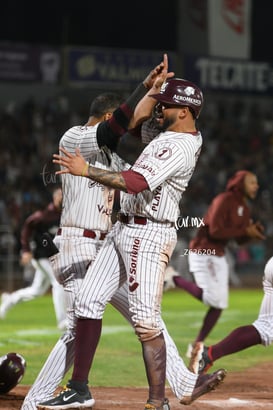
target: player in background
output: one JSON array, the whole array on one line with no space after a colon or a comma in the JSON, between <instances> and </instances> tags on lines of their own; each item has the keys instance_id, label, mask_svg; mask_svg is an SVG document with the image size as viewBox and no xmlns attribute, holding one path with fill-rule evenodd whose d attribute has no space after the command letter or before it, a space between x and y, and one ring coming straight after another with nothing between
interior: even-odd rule
<instances>
[{"instance_id":1,"label":"player in background","mask_svg":"<svg viewBox=\"0 0 273 410\"><path fill-rule=\"evenodd\" d=\"M163 84L163 72L160 85L156 81L152 88L140 103L138 112L147 112L149 117L155 104L159 102L158 114L163 118L162 133L149 144L129 171L111 172L90 166L77 149L76 156L61 148L64 156L56 154L54 162L66 168L57 173L64 174L69 171L75 175L81 175L105 185L121 191L121 210L118 220L107 236L94 262L88 270L76 300L76 313L78 317L76 328L75 357L72 378L69 382L68 389L61 392L56 398L44 403L38 408L80 408L88 405L88 376L101 332L102 317L106 305L123 283L129 282L128 292L129 306L136 333L142 345L143 356L149 388L149 397L144 409L169 409L168 402L165 398L166 350L160 310L165 268L168 262L176 242L176 233L174 222L178 216L180 199L194 170L202 143L201 133L196 129L195 121L202 107L203 97L198 87L188 81L180 79L170 79ZM226 376L223 370L218 376L222 379Z\"/></svg>"},{"instance_id":2,"label":"player in background","mask_svg":"<svg viewBox=\"0 0 273 410\"><path fill-rule=\"evenodd\" d=\"M85 178L79 178L68 174L62 176L63 192L63 210L59 232L54 241L60 250L60 254L52 259L55 273L58 277L62 277L64 289L69 294L68 301L68 329L55 345L24 401L22 410L29 410L36 409L37 404L53 396L56 389L73 363L75 344L75 313L74 308L75 298L80 288L88 266L92 264L106 234L111 226L111 215L114 196L114 190L101 184L96 183ZM103 148L94 153L90 148L96 141L101 139L100 129L117 130L116 115L124 117L122 113L128 113L150 86L150 77L162 69L158 66L150 74L139 88L135 96L113 115L114 111L120 103L120 97L112 93L107 93L97 96L91 105L89 118L87 124L83 127L73 127L65 133L60 142L61 146L73 152L77 146L81 145L85 158L93 164L105 169L111 169L125 165L115 153L115 145L111 131L109 137L111 145L107 148L107 138L105 138ZM172 340L166 331L165 336L167 340L168 350L168 380L174 392L179 398L189 402L212 389L219 384L217 372L196 383L197 376L189 371L181 358ZM112 297L111 304L120 311L128 321L132 323L128 308L127 283ZM94 399L89 397L87 406L94 404ZM47 408L47 405L41 405L37 408Z\"/></svg>"},{"instance_id":3,"label":"player in background","mask_svg":"<svg viewBox=\"0 0 273 410\"><path fill-rule=\"evenodd\" d=\"M193 344L188 346L187 357L195 356L194 347L201 348L197 342L203 342L216 324L223 311L228 306L229 284L229 268L225 253L225 248L228 242L233 239L240 245L247 243L251 240L262 240L266 238L263 233L264 227L258 222L254 223L251 219L249 201L255 199L259 187L256 175L246 170L239 170L228 180L225 191L217 195L213 200L203 218L203 225L198 229L194 238L190 241L188 259L190 271L194 278L194 282L189 281L180 276L178 272L170 271L171 275L166 275L165 284L165 290L176 287L183 289L202 302L208 307L202 326Z\"/></svg>"},{"instance_id":4,"label":"player in background","mask_svg":"<svg viewBox=\"0 0 273 410\"><path fill-rule=\"evenodd\" d=\"M213 364L213 362L221 358L221 357L235 353L256 345L261 344L266 347L272 344L273 340L273 256L267 262L264 269L263 286L264 295L260 307L258 318L250 325L246 325L236 328L227 336L217 343L208 347L206 346L202 346L203 351L200 358L195 358L193 364L191 365L199 367L199 373L205 373ZM203 345L201 341L198 345Z\"/></svg>"},{"instance_id":5,"label":"player in background","mask_svg":"<svg viewBox=\"0 0 273 410\"><path fill-rule=\"evenodd\" d=\"M44 209L38 210L29 216L25 221L22 227L20 240L21 242L21 264L24 266L31 262L35 270L33 280L30 286L17 290L11 293L3 293L0 309L0 318L4 319L10 309L21 302L28 301L43 295L52 287L52 296L57 324L60 330L66 329L66 307L63 287L58 282L55 277L51 264L48 258L46 250L42 243L43 237L43 233L48 232L53 238L57 231L59 225L62 207L62 189L58 187L54 189L52 196L52 201Z\"/></svg>"}]
</instances>

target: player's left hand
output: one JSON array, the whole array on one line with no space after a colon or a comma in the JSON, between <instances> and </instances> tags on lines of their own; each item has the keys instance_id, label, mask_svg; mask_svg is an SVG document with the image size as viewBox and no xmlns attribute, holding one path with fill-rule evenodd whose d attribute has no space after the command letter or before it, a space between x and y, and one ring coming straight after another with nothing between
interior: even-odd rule
<instances>
[{"instance_id":1,"label":"player's left hand","mask_svg":"<svg viewBox=\"0 0 273 410\"><path fill-rule=\"evenodd\" d=\"M147 89L151 89L151 88L156 85L159 90L161 86L166 79L174 76L174 72L168 72L168 58L167 54L163 54L163 61L152 70L148 75L143 82L143 84Z\"/></svg>"},{"instance_id":2,"label":"player's left hand","mask_svg":"<svg viewBox=\"0 0 273 410\"><path fill-rule=\"evenodd\" d=\"M53 154L53 163L58 164L64 167L65 168L58 171L56 171L56 175L69 173L73 175L80 176L86 176L87 174L87 170L89 165L81 154L79 148L76 148L75 153L75 155L74 155L70 153L66 150L64 148L60 147L60 151L64 154L63 155L57 154Z\"/></svg>"}]
</instances>

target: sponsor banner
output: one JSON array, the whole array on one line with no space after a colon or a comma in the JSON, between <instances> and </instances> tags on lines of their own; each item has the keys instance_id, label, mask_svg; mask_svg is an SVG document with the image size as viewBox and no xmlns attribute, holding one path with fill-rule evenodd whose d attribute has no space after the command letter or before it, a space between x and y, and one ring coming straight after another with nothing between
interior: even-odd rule
<instances>
[{"instance_id":1,"label":"sponsor banner","mask_svg":"<svg viewBox=\"0 0 273 410\"><path fill-rule=\"evenodd\" d=\"M250 59L251 47L251 0L208 0L208 33L209 55L215 57L228 57L246 59Z\"/></svg>"},{"instance_id":2,"label":"sponsor banner","mask_svg":"<svg viewBox=\"0 0 273 410\"><path fill-rule=\"evenodd\" d=\"M177 2L178 12L178 19L179 23L177 28L178 30L178 50L185 53L201 55L209 55L208 34L208 0L181 0Z\"/></svg>"},{"instance_id":3,"label":"sponsor banner","mask_svg":"<svg viewBox=\"0 0 273 410\"><path fill-rule=\"evenodd\" d=\"M12 45L0 44L0 81L10 81L14 82L18 81L25 82L38 82L55 84L59 81L61 66L61 55L59 50L49 47L35 47L28 45Z\"/></svg>"},{"instance_id":4,"label":"sponsor banner","mask_svg":"<svg viewBox=\"0 0 273 410\"><path fill-rule=\"evenodd\" d=\"M239 93L257 93L265 95L273 94L273 65L267 62L258 62L242 60L214 58L190 56L186 56L184 62L184 77L198 84L203 89L219 91L227 91Z\"/></svg>"},{"instance_id":5,"label":"sponsor banner","mask_svg":"<svg viewBox=\"0 0 273 410\"><path fill-rule=\"evenodd\" d=\"M226 57L246 59L250 59L251 49L251 24L252 0L184 0L178 2L178 14L180 23L178 26L178 50L187 54L204 55L218 57Z\"/></svg>"},{"instance_id":6,"label":"sponsor banner","mask_svg":"<svg viewBox=\"0 0 273 410\"><path fill-rule=\"evenodd\" d=\"M66 50L65 66L66 64L66 82L80 85L87 83L94 83L100 85L133 85L142 81L150 71L154 67L162 61L163 56L163 52L136 50L129 50L94 48L70 48ZM174 54L168 52L169 64L169 70L173 70L173 66Z\"/></svg>"}]
</instances>

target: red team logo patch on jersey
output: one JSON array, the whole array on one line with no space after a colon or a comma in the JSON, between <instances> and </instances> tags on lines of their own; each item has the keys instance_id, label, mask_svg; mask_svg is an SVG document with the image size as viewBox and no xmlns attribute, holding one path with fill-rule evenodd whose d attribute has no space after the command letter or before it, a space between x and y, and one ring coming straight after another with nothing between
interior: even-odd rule
<instances>
[{"instance_id":1,"label":"red team logo patch on jersey","mask_svg":"<svg viewBox=\"0 0 273 410\"><path fill-rule=\"evenodd\" d=\"M165 147L167 148L161 148L155 155L156 158L162 160L166 160L172 156L172 150L168 147L169 148Z\"/></svg>"}]
</instances>

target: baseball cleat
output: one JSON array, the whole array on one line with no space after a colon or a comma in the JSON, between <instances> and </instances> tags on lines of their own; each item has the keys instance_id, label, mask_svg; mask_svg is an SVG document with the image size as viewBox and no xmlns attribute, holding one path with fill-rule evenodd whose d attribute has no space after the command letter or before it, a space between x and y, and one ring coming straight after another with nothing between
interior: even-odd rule
<instances>
[{"instance_id":1,"label":"baseball cleat","mask_svg":"<svg viewBox=\"0 0 273 410\"><path fill-rule=\"evenodd\" d=\"M185 405L189 405L190 404L198 398L203 395L211 391L216 389L223 381L226 376L227 372L225 369L220 369L210 374L201 374L198 376L196 384L190 397L186 397L180 400L180 403Z\"/></svg>"},{"instance_id":2,"label":"baseball cleat","mask_svg":"<svg viewBox=\"0 0 273 410\"><path fill-rule=\"evenodd\" d=\"M206 373L213 364L213 361L211 356L210 347L206 347L202 342L196 342L193 347L190 361L188 366L189 370L196 374Z\"/></svg>"},{"instance_id":3,"label":"baseball cleat","mask_svg":"<svg viewBox=\"0 0 273 410\"><path fill-rule=\"evenodd\" d=\"M148 402L147 402L144 408L144 410L170 410L169 402L167 398L165 398L164 403L159 407L154 407L156 406L152 404Z\"/></svg>"},{"instance_id":4,"label":"baseball cleat","mask_svg":"<svg viewBox=\"0 0 273 410\"><path fill-rule=\"evenodd\" d=\"M44 402L37 405L37 409L42 410L57 409L61 410L70 409L78 409L91 408L95 404L95 400L92 397L88 387L85 393L81 394L74 389L67 386L54 398Z\"/></svg>"},{"instance_id":5,"label":"baseball cleat","mask_svg":"<svg viewBox=\"0 0 273 410\"><path fill-rule=\"evenodd\" d=\"M211 347L209 347L203 346L203 350L201 359L199 362L199 374L204 373L206 373L213 365L213 361L211 355Z\"/></svg>"},{"instance_id":6,"label":"baseball cleat","mask_svg":"<svg viewBox=\"0 0 273 410\"><path fill-rule=\"evenodd\" d=\"M202 342L196 342L193 347L192 349L191 356L188 368L190 371L196 374L197 374L201 373L199 371L200 362L202 359L202 355L204 350L204 346Z\"/></svg>"}]
</instances>

